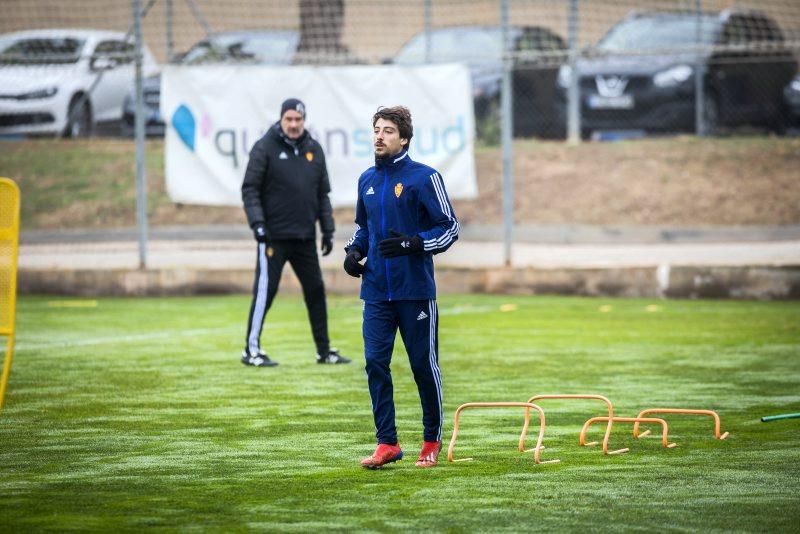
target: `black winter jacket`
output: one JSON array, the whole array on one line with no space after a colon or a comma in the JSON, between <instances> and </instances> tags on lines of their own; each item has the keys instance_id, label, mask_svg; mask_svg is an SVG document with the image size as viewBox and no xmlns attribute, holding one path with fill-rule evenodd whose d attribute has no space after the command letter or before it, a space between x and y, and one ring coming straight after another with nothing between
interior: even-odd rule
<instances>
[{"instance_id":1,"label":"black winter jacket","mask_svg":"<svg viewBox=\"0 0 800 534\"><path fill-rule=\"evenodd\" d=\"M251 228L260 223L264 224L271 239L313 239L316 235L315 223L319 219L322 235L332 236L335 228L329 196L330 188L324 153L319 143L311 137L307 131L296 141L289 140L281 129L278 121L253 146L241 189L244 208Z\"/></svg>"}]
</instances>

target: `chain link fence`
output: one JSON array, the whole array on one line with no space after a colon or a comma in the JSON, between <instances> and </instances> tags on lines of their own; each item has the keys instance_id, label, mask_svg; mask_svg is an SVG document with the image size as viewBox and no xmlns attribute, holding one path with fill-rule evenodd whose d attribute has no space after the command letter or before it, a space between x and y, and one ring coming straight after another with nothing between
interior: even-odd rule
<instances>
[{"instance_id":1,"label":"chain link fence","mask_svg":"<svg viewBox=\"0 0 800 534\"><path fill-rule=\"evenodd\" d=\"M715 134L738 128L783 134L800 121L800 79L796 77L800 43L800 3L794 0L735 1L709 0L416 0L399 4L358 0L299 0L295 2L184 0L142 0L146 119L149 134L160 135L165 127L158 113L159 92L158 65L168 63L352 64L466 62L472 74L477 131L481 141L495 145L500 139L500 95L504 56L512 60L513 136L542 138L593 137L690 132ZM50 134L81 137L93 133L133 134L133 11L131 2L26 0L4 0L0 6L0 74L6 81L0 91L0 134ZM504 54L501 8L508 9L508 54Z\"/></svg>"}]
</instances>

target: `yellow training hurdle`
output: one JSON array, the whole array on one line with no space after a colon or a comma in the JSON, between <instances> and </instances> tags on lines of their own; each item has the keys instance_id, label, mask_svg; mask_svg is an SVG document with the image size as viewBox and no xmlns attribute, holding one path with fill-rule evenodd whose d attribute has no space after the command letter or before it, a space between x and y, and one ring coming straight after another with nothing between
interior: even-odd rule
<instances>
[{"instance_id":1,"label":"yellow training hurdle","mask_svg":"<svg viewBox=\"0 0 800 534\"><path fill-rule=\"evenodd\" d=\"M591 394L547 394L543 395L536 395L529 398L527 402L532 403L546 399L589 399L598 400L602 402L606 405L608 412L607 426L602 443L602 452L607 455L619 454L628 452L628 448L618 449L620 450L609 451L608 445L614 420L614 415L612 403L607 397L601 395ZM530 410L526 409L525 414L525 418L519 441L519 448L520 452L525 452L524 443L530 422ZM579 443L582 446L592 446L597 444L597 442L585 443L585 433L581 432Z\"/></svg>"},{"instance_id":2,"label":"yellow training hurdle","mask_svg":"<svg viewBox=\"0 0 800 534\"><path fill-rule=\"evenodd\" d=\"M20 204L20 191L15 182L6 178L0 178L0 336L7 336L7 349L5 355L2 374L0 381L0 411L3 407L13 356L15 328L16 290L18 259Z\"/></svg>"},{"instance_id":3,"label":"yellow training hurdle","mask_svg":"<svg viewBox=\"0 0 800 534\"><path fill-rule=\"evenodd\" d=\"M525 412L525 419L518 443L518 449L522 452L533 451L535 464L557 463L561 460L541 461L541 453L544 449L543 440L546 426L544 410L535 402L552 399L561 400L594 400L601 401L607 407L608 415L592 417L584 423L579 436L579 445L584 446L598 445L598 442L587 442L586 437L590 427L596 423L607 423L601 448L606 456L629 452L628 448L609 450L609 440L614 423L633 423L633 437L642 438L650 434L650 430L639 431L640 424L659 424L662 430L661 441L662 447L670 449L676 447L676 443L669 441L669 425L662 417L646 417L651 414L675 414L708 416L714 419L714 437L719 440L724 440L729 436L729 432L721 433L719 416L714 410L671 408L650 408L643 410L635 417L627 417L615 416L611 401L605 396L594 394L545 394L530 397L527 402L470 402L460 405L455 412L453 432L448 449L448 462L459 462L472 460L472 458L454 459L454 450L459 430L459 420L462 410L476 408L521 407ZM536 446L532 449L525 449L525 442L531 422L531 413L535 409L539 418L539 430Z\"/></svg>"},{"instance_id":4,"label":"yellow training hurdle","mask_svg":"<svg viewBox=\"0 0 800 534\"><path fill-rule=\"evenodd\" d=\"M616 422L634 423L636 426L640 423L653 423L662 425L662 446L665 448L673 448L678 445L675 443L670 443L668 437L668 426L667 422L659 418L637 417L593 417L586 421L582 428L580 436L581 442L585 441L585 436L591 425L597 422L609 422L609 420ZM635 437L644 437L644 433Z\"/></svg>"},{"instance_id":5,"label":"yellow training hurdle","mask_svg":"<svg viewBox=\"0 0 800 534\"><path fill-rule=\"evenodd\" d=\"M528 416L528 422L530 417L530 410L536 410L539 416L540 427L536 445L534 449L534 460L535 464L557 463L561 461L557 459L545 461L541 460L541 452L544 448L543 439L546 424L544 412L538 405L528 402L469 402L461 405L457 408L454 417L454 425L451 439L448 448L447 457L449 462L471 461L473 458L454 459L454 450L459 430L459 419L461 412L467 409L482 408L517 407L524 407ZM521 442L524 446L524 437Z\"/></svg>"}]
</instances>

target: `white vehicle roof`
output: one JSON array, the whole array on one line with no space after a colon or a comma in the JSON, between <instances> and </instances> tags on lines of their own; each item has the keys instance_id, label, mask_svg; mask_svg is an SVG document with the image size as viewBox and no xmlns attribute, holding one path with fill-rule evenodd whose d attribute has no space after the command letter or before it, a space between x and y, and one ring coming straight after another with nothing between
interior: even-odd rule
<instances>
[{"instance_id":1,"label":"white vehicle roof","mask_svg":"<svg viewBox=\"0 0 800 534\"><path fill-rule=\"evenodd\" d=\"M106 30L79 28L47 28L43 29L34 29L0 34L0 43L7 43L18 39L33 38L72 38L86 41L87 45L91 47L102 40L111 39L124 41L126 36L125 32ZM143 55L145 76L150 76L158 73L160 68L152 53L145 43L143 43ZM134 40L132 35L127 38L128 43Z\"/></svg>"},{"instance_id":2,"label":"white vehicle roof","mask_svg":"<svg viewBox=\"0 0 800 534\"><path fill-rule=\"evenodd\" d=\"M46 29L38 29L13 32L0 35L0 39L37 38L59 38L68 37L91 40L112 39L117 39L122 40L126 37L124 32L92 29L70 28L50 28Z\"/></svg>"}]
</instances>

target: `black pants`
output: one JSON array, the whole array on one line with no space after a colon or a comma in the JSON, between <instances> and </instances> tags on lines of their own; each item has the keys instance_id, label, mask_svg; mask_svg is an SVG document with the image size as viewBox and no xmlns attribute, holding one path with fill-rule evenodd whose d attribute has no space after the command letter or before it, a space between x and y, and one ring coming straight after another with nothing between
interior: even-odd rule
<instances>
[{"instance_id":1,"label":"black pants","mask_svg":"<svg viewBox=\"0 0 800 534\"><path fill-rule=\"evenodd\" d=\"M253 299L250 308L245 348L254 356L260 349L260 338L264 319L277 293L282 271L285 263L289 262L301 284L318 355L326 355L329 350L329 343L327 323L327 311L325 289L314 239L298 240L274 240L268 246L259 242L253 290Z\"/></svg>"}]
</instances>

